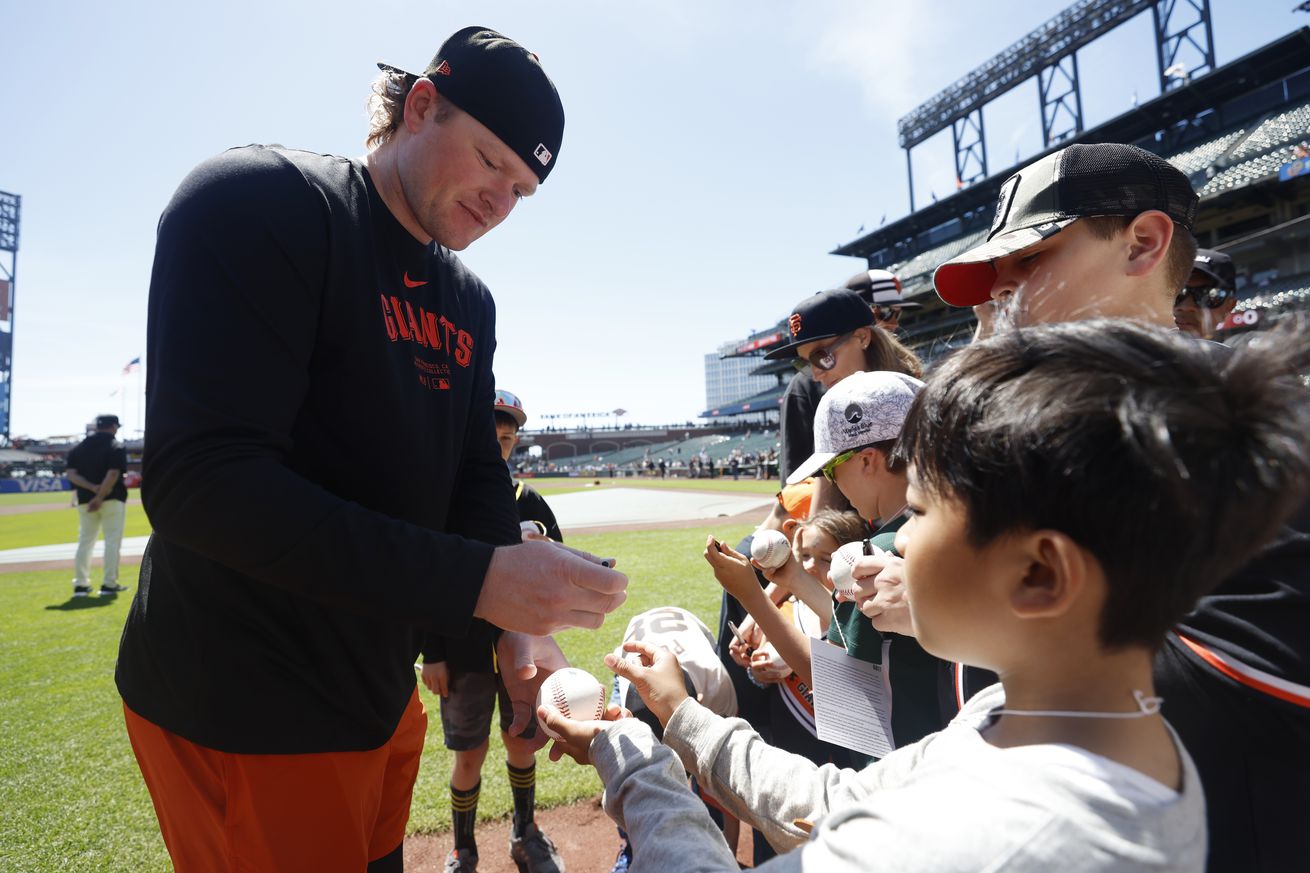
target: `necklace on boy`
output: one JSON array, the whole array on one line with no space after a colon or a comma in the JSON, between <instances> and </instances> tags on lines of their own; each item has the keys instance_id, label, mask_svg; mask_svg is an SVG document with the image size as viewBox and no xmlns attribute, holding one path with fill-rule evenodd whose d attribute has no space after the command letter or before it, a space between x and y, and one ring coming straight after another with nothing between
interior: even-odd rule
<instances>
[{"instance_id":1,"label":"necklace on boy","mask_svg":"<svg viewBox=\"0 0 1310 873\"><path fill-rule=\"evenodd\" d=\"M1138 707L1137 711L1123 712L1072 711L1058 710L1014 710L1006 708L992 710L990 715L994 717L1002 715L1083 718L1134 719L1152 716L1159 713L1163 702L1163 697L1145 695L1141 690L1134 689L1133 694Z\"/></svg>"}]
</instances>

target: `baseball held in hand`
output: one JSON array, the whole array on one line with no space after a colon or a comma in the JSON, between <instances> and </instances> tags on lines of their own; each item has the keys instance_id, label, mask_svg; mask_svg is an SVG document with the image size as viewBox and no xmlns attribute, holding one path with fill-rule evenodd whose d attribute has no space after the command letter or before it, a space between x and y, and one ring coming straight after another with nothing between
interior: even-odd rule
<instances>
[{"instance_id":1,"label":"baseball held in hand","mask_svg":"<svg viewBox=\"0 0 1310 873\"><path fill-rule=\"evenodd\" d=\"M833 585L835 591L849 595L854 594L855 584L853 573L855 563L864 555L864 544L861 540L842 545L833 553L829 573L829 578ZM874 547L873 554L883 554L882 550Z\"/></svg>"},{"instance_id":2,"label":"baseball held in hand","mask_svg":"<svg viewBox=\"0 0 1310 873\"><path fill-rule=\"evenodd\" d=\"M568 718L579 721L598 720L603 719L606 699L605 690L596 678L584 670L570 667L555 671L545 680L540 688L536 702L538 708L544 705L552 706ZM541 727L552 739L561 740L561 736L542 722Z\"/></svg>"},{"instance_id":3,"label":"baseball held in hand","mask_svg":"<svg viewBox=\"0 0 1310 873\"><path fill-rule=\"evenodd\" d=\"M785 564L791 554L789 541L785 534L779 531L770 529L761 529L754 534L751 545L751 557L762 567L768 569L775 569Z\"/></svg>"}]
</instances>

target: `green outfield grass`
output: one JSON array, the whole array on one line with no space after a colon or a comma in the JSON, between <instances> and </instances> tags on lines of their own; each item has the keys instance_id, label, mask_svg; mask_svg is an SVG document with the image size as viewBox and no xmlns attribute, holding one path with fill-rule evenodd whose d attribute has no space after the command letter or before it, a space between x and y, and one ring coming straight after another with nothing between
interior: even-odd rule
<instances>
[{"instance_id":1,"label":"green outfield grass","mask_svg":"<svg viewBox=\"0 0 1310 873\"><path fill-rule=\"evenodd\" d=\"M0 507L9 506L36 505L42 504L71 506L73 491L59 491L57 492L16 493L8 493L0 494ZM136 496L135 491L130 496Z\"/></svg>"},{"instance_id":2,"label":"green outfield grass","mask_svg":"<svg viewBox=\"0 0 1310 873\"><path fill-rule=\"evenodd\" d=\"M129 599L68 598L68 570L0 575L0 781L0 808L7 812L0 833L0 871L152 871L170 869L148 795L132 757L112 676L117 645ZM570 631L558 639L573 662L607 681L602 656L618 644L629 617L645 609L669 604L687 607L713 627L718 616L719 589L700 555L708 532L734 543L749 531L749 526L710 526L695 529L575 536L569 543L602 556L615 556L631 580L629 600L597 631ZM410 832L449 829L448 789L449 753L443 748L435 698L422 690L430 715L428 738L411 814ZM537 795L540 806L562 805L599 792L595 772L566 760L553 765L540 754ZM499 739L495 737L484 771L480 818L506 817L512 807ZM135 588L136 567L125 567L121 580ZM6 516L2 526L6 529L18 516Z\"/></svg>"},{"instance_id":3,"label":"green outfield grass","mask_svg":"<svg viewBox=\"0 0 1310 873\"><path fill-rule=\"evenodd\" d=\"M66 503L70 498L66 495L60 503L63 508L47 511L29 512L0 516L0 549L6 549L76 542L78 537L78 521L76 511ZM151 526L139 501L129 499L126 510L125 536L141 536L151 533ZM4 495L11 496L35 497L40 495Z\"/></svg>"}]
</instances>

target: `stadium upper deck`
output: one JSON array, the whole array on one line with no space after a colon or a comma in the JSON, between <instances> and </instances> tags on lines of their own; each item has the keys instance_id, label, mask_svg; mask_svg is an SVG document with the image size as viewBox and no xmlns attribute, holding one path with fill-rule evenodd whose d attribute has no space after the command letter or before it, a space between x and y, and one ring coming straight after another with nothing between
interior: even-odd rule
<instances>
[{"instance_id":1,"label":"stadium upper deck","mask_svg":"<svg viewBox=\"0 0 1310 873\"><path fill-rule=\"evenodd\" d=\"M1164 156L1189 175L1202 200L1196 228L1201 246L1223 249L1233 256L1239 269L1239 310L1301 306L1310 304L1310 158L1299 160L1297 147L1310 140L1310 28L1302 28L1079 135L1064 140L1051 150L1076 142L1128 142ZM974 321L972 311L949 308L936 296L931 283L933 270L940 264L986 238L1001 183L1018 168L1013 165L834 250L833 254L863 258L869 267L888 269L900 276L907 296L924 304L924 309L902 325L908 343L928 362L971 337ZM723 406L720 415L733 415L749 400L756 411L763 397L751 397ZM755 373L785 373L787 362L762 363ZM748 353L760 356L775 343L763 343ZM766 338L780 329L772 326L750 338ZM1022 162L1038 160L1046 151Z\"/></svg>"}]
</instances>

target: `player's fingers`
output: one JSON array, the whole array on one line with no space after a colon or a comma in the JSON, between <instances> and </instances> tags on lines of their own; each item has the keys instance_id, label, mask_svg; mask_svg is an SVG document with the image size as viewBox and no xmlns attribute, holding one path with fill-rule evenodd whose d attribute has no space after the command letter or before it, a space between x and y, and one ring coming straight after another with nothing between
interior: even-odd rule
<instances>
[{"instance_id":1,"label":"player's fingers","mask_svg":"<svg viewBox=\"0 0 1310 873\"><path fill-rule=\"evenodd\" d=\"M565 625L558 630L570 628L582 628L592 630L599 629L603 624L607 613L580 609L566 611L562 618Z\"/></svg>"},{"instance_id":2,"label":"player's fingers","mask_svg":"<svg viewBox=\"0 0 1310 873\"><path fill-rule=\"evenodd\" d=\"M532 706L526 702L520 701L512 702L513 714L513 719L507 731L511 736L518 736L527 726L532 714Z\"/></svg>"},{"instance_id":3,"label":"player's fingers","mask_svg":"<svg viewBox=\"0 0 1310 873\"><path fill-rule=\"evenodd\" d=\"M596 563L590 563L578 560L572 560L572 582L578 588L603 595L611 596L624 593L628 586L629 581L626 575Z\"/></svg>"},{"instance_id":4,"label":"player's fingers","mask_svg":"<svg viewBox=\"0 0 1310 873\"><path fill-rule=\"evenodd\" d=\"M566 551L582 559L591 564L596 565L602 568L614 568L617 564L617 559L613 557L599 557L591 553L562 544L557 542L551 541L553 547Z\"/></svg>"}]
</instances>

